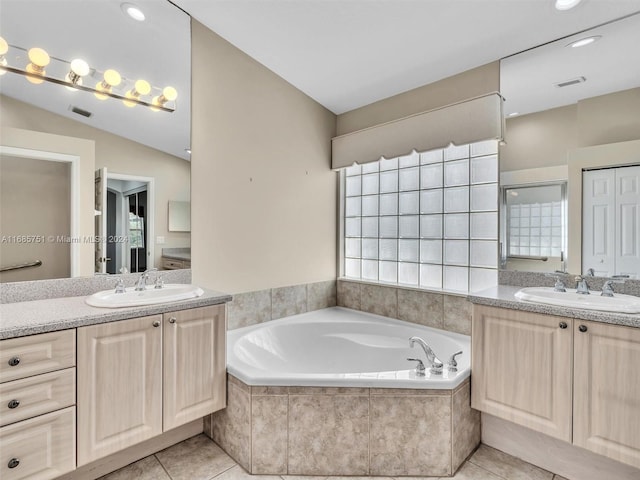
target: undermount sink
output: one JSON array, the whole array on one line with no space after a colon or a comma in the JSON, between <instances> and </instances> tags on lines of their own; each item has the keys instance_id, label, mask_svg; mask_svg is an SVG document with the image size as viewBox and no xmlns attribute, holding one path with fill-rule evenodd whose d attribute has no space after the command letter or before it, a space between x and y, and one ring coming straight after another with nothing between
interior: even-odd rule
<instances>
[{"instance_id":1,"label":"undermount sink","mask_svg":"<svg viewBox=\"0 0 640 480\"><path fill-rule=\"evenodd\" d=\"M202 289L194 285L184 284L165 284L163 288L157 289L152 286L147 287L144 291L135 291L135 287L130 287L126 289L124 293L115 293L115 289L101 291L87 297L85 301L88 305L106 308L117 308L148 305L159 304L184 300L201 296L204 292Z\"/></svg>"},{"instance_id":2,"label":"undermount sink","mask_svg":"<svg viewBox=\"0 0 640 480\"><path fill-rule=\"evenodd\" d=\"M566 289L566 292L557 292L551 287L528 287L522 289L515 293L515 297L523 301L568 307L611 312L624 313L640 313L640 297L615 293L613 297L600 296L601 291L593 291L588 295L582 294L578 294L575 289Z\"/></svg>"}]
</instances>

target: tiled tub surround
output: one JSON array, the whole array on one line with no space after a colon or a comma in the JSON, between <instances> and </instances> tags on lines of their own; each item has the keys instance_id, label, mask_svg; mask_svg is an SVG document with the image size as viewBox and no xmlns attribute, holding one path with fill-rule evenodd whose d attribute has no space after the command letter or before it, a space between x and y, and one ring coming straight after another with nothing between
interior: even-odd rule
<instances>
[{"instance_id":1,"label":"tiled tub surround","mask_svg":"<svg viewBox=\"0 0 640 480\"><path fill-rule=\"evenodd\" d=\"M435 390L310 387L279 387L249 386L229 374L227 387L228 407L205 420L205 432L251 474L390 476L451 476L480 443L480 418L478 412L470 408L470 384L468 379L454 390Z\"/></svg>"},{"instance_id":2,"label":"tiled tub surround","mask_svg":"<svg viewBox=\"0 0 640 480\"><path fill-rule=\"evenodd\" d=\"M118 279L122 278L127 287L134 286L140 276L140 273L131 273L129 274L107 275L97 275L90 277L79 277L4 283L0 285L0 304L3 304L69 297L87 296L100 291L115 288ZM155 272L151 273L151 283L155 280L155 274L161 275L165 284L191 284L191 269L179 270Z\"/></svg>"},{"instance_id":3,"label":"tiled tub surround","mask_svg":"<svg viewBox=\"0 0 640 480\"><path fill-rule=\"evenodd\" d=\"M205 421L205 431L239 463L253 474L415 476L448 476L454 472L479 443L480 427L478 413L470 409L469 352L468 337L434 330L413 324L340 308L329 308L231 332L228 337L228 371L236 375L228 375L227 408ZM456 374L446 371L440 376L415 377L414 366L404 359L409 356L423 357L422 351L409 349L408 338L413 335L423 336L446 362L449 355L459 350L465 351ZM305 336L291 345L291 338L304 328ZM327 354L330 350L336 352L327 363Z\"/></svg>"},{"instance_id":4,"label":"tiled tub surround","mask_svg":"<svg viewBox=\"0 0 640 480\"><path fill-rule=\"evenodd\" d=\"M227 304L228 312L228 329L231 330L293 315L321 309L336 306L336 280L326 281L234 294L233 301Z\"/></svg>"},{"instance_id":5,"label":"tiled tub surround","mask_svg":"<svg viewBox=\"0 0 640 480\"><path fill-rule=\"evenodd\" d=\"M467 335L471 335L471 303L466 299L466 295L457 295L423 290L407 287L386 286L340 279L337 284L337 304L344 307L385 316L444 330Z\"/></svg>"}]
</instances>

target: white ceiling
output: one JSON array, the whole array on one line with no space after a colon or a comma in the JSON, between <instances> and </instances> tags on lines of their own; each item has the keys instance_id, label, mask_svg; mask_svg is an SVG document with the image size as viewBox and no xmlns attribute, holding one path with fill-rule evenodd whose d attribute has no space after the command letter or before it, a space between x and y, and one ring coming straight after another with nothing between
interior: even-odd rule
<instances>
[{"instance_id":1,"label":"white ceiling","mask_svg":"<svg viewBox=\"0 0 640 480\"><path fill-rule=\"evenodd\" d=\"M68 61L79 57L88 62L90 66L103 71L112 67L132 81L116 93L124 94L134 81L141 78L160 88L170 85L178 90L177 107L175 113L155 112L143 106L127 108L117 99L99 100L90 92L70 91L58 85L47 83L33 85L20 75L8 73L0 77L0 90L3 94L34 105L83 123L121 136L185 159L190 159L185 149L190 147L190 17L169 2L162 0L134 0L146 14L146 22L136 22L122 13L120 0L0 0L0 35L10 44L28 49L37 46L43 48L51 55ZM12 49L7 56L10 66L24 69L28 62L24 53ZM93 113L89 119L69 111L72 105ZM86 77L84 83L93 86L103 79ZM47 68L50 74L55 74L56 62L52 62ZM64 71L58 74L63 76L68 72Z\"/></svg>"},{"instance_id":2,"label":"white ceiling","mask_svg":"<svg viewBox=\"0 0 640 480\"><path fill-rule=\"evenodd\" d=\"M175 4L320 103L338 114L616 19L640 10L640 0L585 0L573 10L562 12L555 10L551 0L176 0ZM131 79L146 78L155 86L174 85L179 91L176 113L152 112L145 107L124 108L118 100L97 101L89 92L71 92L53 84L32 85L19 75L9 74L0 77L1 93L186 159L190 136L190 34L189 17L166 0L132 0L143 8L148 20L140 24L124 16L120 8L121 0L0 0L0 34L12 44L27 48L38 45L58 57L69 60L80 56L99 69L115 68ZM573 70L589 78L584 85L562 89L563 96L549 95L548 84L575 76L566 58L569 50L552 45L503 60L502 91L507 98L506 108L524 113L569 103L588 96L638 85L640 62L633 48L640 43L636 16L632 27L603 26L603 40L582 50L573 60ZM94 113L88 120L69 111L71 104ZM622 29L635 43L625 43ZM601 66L597 76L592 69ZM551 54L552 64L544 59Z\"/></svg>"},{"instance_id":3,"label":"white ceiling","mask_svg":"<svg viewBox=\"0 0 640 480\"><path fill-rule=\"evenodd\" d=\"M640 10L640 0L586 0L570 11L556 11L553 0L296 0L173 0L182 8L202 23L335 113L339 114L411 89L467 70L604 23Z\"/></svg>"}]
</instances>

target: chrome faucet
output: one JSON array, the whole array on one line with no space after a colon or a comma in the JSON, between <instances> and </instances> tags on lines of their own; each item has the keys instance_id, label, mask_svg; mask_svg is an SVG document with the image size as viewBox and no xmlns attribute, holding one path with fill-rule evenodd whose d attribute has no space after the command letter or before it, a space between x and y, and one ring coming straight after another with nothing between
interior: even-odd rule
<instances>
[{"instance_id":1,"label":"chrome faucet","mask_svg":"<svg viewBox=\"0 0 640 480\"><path fill-rule=\"evenodd\" d=\"M149 277L149 273L153 271L157 271L157 268L151 268L142 273L139 278L136 284L135 291L142 291L146 290L146 283Z\"/></svg>"},{"instance_id":2,"label":"chrome faucet","mask_svg":"<svg viewBox=\"0 0 640 480\"><path fill-rule=\"evenodd\" d=\"M418 343L422 348L425 353L426 357L426 362L430 368L430 372L433 374L442 374L443 368L443 364L437 357L435 353L431 348L421 337L414 336L409 339L409 344L410 348L414 347L415 343Z\"/></svg>"},{"instance_id":3,"label":"chrome faucet","mask_svg":"<svg viewBox=\"0 0 640 480\"><path fill-rule=\"evenodd\" d=\"M607 280L604 284L602 288L601 296L608 297L612 297L614 296L614 292L613 285L614 281L612 280Z\"/></svg>"},{"instance_id":4,"label":"chrome faucet","mask_svg":"<svg viewBox=\"0 0 640 480\"><path fill-rule=\"evenodd\" d=\"M115 293L118 294L125 293L126 291L126 287L123 278L119 278L117 281L115 288Z\"/></svg>"},{"instance_id":5,"label":"chrome faucet","mask_svg":"<svg viewBox=\"0 0 640 480\"><path fill-rule=\"evenodd\" d=\"M566 288L563 282L560 277L560 275L553 273L545 273L545 276L554 278L555 279L554 290L556 292L566 292Z\"/></svg>"},{"instance_id":6,"label":"chrome faucet","mask_svg":"<svg viewBox=\"0 0 640 480\"><path fill-rule=\"evenodd\" d=\"M586 281L583 277L579 275L575 277L576 287L576 293L580 294L584 294L586 295L590 294L589 287Z\"/></svg>"}]
</instances>

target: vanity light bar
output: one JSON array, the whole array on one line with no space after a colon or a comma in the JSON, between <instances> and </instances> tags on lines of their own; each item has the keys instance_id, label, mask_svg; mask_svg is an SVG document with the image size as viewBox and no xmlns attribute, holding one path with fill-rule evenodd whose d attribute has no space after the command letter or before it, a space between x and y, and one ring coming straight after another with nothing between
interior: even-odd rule
<instances>
[{"instance_id":1,"label":"vanity light bar","mask_svg":"<svg viewBox=\"0 0 640 480\"><path fill-rule=\"evenodd\" d=\"M75 59L70 62L51 56L44 50L40 48L27 49L9 44L0 36L0 75L9 72L23 75L30 83L39 84L44 81L63 86L70 90L79 90L92 93L99 99L105 99L109 97L121 100L128 107L139 105L147 107L154 111L174 112L176 108L177 91L172 87L159 88L152 86L144 80L138 80L125 92L121 94L114 91L114 87L120 86L125 89L127 84L133 83L122 77L114 70L103 72L93 69L82 59ZM9 65L6 56L10 48L27 53L29 64L23 69ZM83 85L83 77L90 76L98 76L102 78L103 74L105 79L98 82L95 87ZM64 74L56 76L48 74L46 70L50 66L59 71L63 70ZM15 60L21 60L21 55L17 55ZM118 81L112 80L117 77Z\"/></svg>"}]
</instances>

